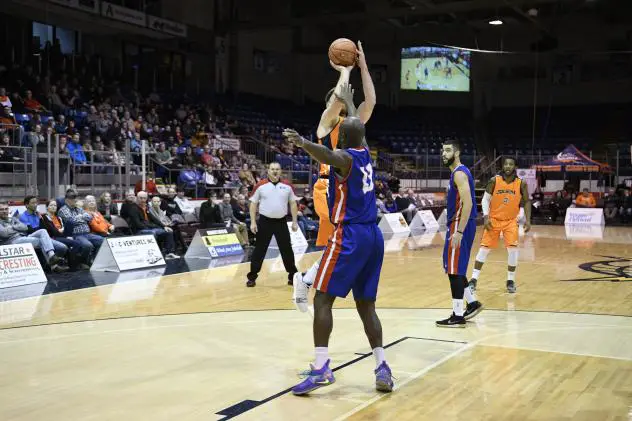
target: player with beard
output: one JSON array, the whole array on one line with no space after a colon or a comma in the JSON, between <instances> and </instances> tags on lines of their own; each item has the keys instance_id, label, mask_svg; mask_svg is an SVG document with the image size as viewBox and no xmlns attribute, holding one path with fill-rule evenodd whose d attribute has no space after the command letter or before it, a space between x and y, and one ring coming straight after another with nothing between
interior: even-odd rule
<instances>
[{"instance_id":1,"label":"player with beard","mask_svg":"<svg viewBox=\"0 0 632 421\"><path fill-rule=\"evenodd\" d=\"M476 229L476 217L474 181L469 169L459 161L461 148L458 140L447 140L442 147L442 160L444 165L450 168L451 172L447 195L447 229L443 257L444 269L448 275L452 294L453 312L449 318L435 322L438 327L465 327L466 323L464 316L464 292L468 284L466 274Z\"/></svg>"},{"instance_id":2,"label":"player with beard","mask_svg":"<svg viewBox=\"0 0 632 421\"><path fill-rule=\"evenodd\" d=\"M497 246L501 233L508 252L508 269L506 286L509 293L516 293L515 275L518 259L518 241L519 237L518 216L522 207L526 218L525 233L531 229L531 205L526 184L517 175L515 158L507 157L503 160L503 170L501 174L491 178L487 185L482 201L482 207L484 218L484 232L483 236L468 289L471 293L472 300L476 303L475 291L480 272L491 249ZM466 311L466 320L474 316L468 314L471 304L466 290L466 299L468 303L468 311Z\"/></svg>"}]
</instances>

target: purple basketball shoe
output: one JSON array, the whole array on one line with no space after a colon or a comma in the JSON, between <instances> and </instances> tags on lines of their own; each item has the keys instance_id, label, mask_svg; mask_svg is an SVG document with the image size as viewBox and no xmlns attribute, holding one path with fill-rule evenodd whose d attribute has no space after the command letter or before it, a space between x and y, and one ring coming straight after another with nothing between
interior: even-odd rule
<instances>
[{"instance_id":1,"label":"purple basketball shoe","mask_svg":"<svg viewBox=\"0 0 632 421\"><path fill-rule=\"evenodd\" d=\"M309 393L312 391L321 387L327 386L335 382L335 379L332 371L329 367L330 361L328 359L321 369L315 369L313 365L310 364L311 369L307 374L307 378L291 390L294 395L304 395Z\"/></svg>"}]
</instances>

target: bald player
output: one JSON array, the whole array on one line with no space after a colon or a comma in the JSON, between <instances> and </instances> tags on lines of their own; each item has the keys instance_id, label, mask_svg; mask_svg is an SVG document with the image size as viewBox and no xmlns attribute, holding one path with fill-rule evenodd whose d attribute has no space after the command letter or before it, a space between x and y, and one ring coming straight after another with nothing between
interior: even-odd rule
<instances>
[{"instance_id":1,"label":"bald player","mask_svg":"<svg viewBox=\"0 0 632 421\"><path fill-rule=\"evenodd\" d=\"M337 65L330 61L331 66L340 73L336 87L329 91L326 97L326 108L322 114L317 130L318 143L331 150L337 149L341 124L348 113L348 108L340 97L342 85L348 84L351 71L354 66L345 67ZM316 246L326 246L334 231L334 227L330 220L327 196L330 169L330 165L320 162L319 178L314 185L313 197L315 210L319 217L319 229ZM364 54L362 44L358 40L358 59L357 64L360 69L365 100L360 104L355 113L361 122L365 124L369 121L376 103L376 97L375 90ZM294 288L293 301L301 313L307 311L307 291L314 282L318 269L319 261L318 259L307 272L294 274L293 282Z\"/></svg>"},{"instance_id":2,"label":"bald player","mask_svg":"<svg viewBox=\"0 0 632 421\"><path fill-rule=\"evenodd\" d=\"M322 257L315 283L313 334L315 349L315 359L304 381L292 388L292 394L305 395L316 389L333 384L335 380L328 352L328 345L333 326L332 306L337 297L344 298L352 291L357 310L376 361L375 376L375 388L382 392L390 392L394 389L391 370L386 361L383 345L382 326L375 309L375 304L384 253L384 239L377 225L377 210L371 154L364 139L365 127L361 120L351 112L353 92L348 84L343 86L340 93L350 110L350 114L341 125L340 149L332 150L324 146L307 141L292 129L286 129L283 136L303 149L315 159L331 166L329 185L330 218L336 228Z\"/></svg>"},{"instance_id":3,"label":"bald player","mask_svg":"<svg viewBox=\"0 0 632 421\"><path fill-rule=\"evenodd\" d=\"M501 233L508 252L508 267L506 287L509 293L516 293L515 275L518 259L518 243L519 237L518 216L522 207L526 218L525 233L531 229L531 205L526 184L517 175L515 157L506 157L503 161L503 172L490 179L482 200L482 208L484 216L484 232L479 251L477 255L471 279L465 293L469 305L470 300L477 302L474 293L480 272L491 249L497 247Z\"/></svg>"}]
</instances>

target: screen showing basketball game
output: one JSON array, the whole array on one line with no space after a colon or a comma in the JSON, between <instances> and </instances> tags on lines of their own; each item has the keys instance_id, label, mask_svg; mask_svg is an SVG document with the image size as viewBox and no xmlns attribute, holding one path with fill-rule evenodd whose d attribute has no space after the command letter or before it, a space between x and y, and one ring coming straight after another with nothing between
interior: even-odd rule
<instances>
[{"instance_id":1,"label":"screen showing basketball game","mask_svg":"<svg viewBox=\"0 0 632 421\"><path fill-rule=\"evenodd\" d=\"M471 52L462 50L442 47L411 47L401 49L401 76L400 89L405 90L436 91L469 92L470 84Z\"/></svg>"}]
</instances>

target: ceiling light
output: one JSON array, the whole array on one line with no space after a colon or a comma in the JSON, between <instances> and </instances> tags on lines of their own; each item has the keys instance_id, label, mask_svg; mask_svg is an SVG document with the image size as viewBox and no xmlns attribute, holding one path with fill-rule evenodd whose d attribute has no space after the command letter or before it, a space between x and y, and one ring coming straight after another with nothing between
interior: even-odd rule
<instances>
[{"instance_id":1,"label":"ceiling light","mask_svg":"<svg viewBox=\"0 0 632 421\"><path fill-rule=\"evenodd\" d=\"M491 25L498 26L503 24L503 21L499 19L494 19L496 20L490 20L488 23Z\"/></svg>"}]
</instances>

